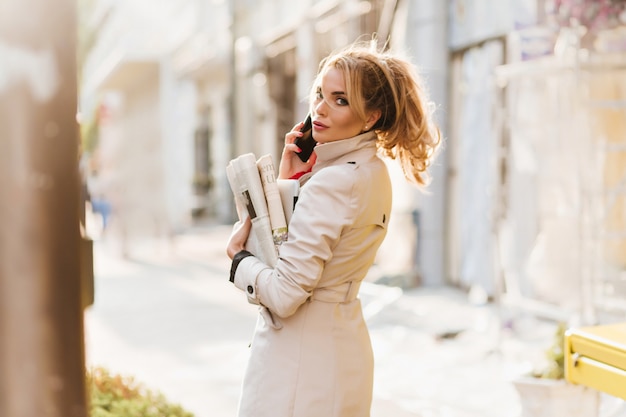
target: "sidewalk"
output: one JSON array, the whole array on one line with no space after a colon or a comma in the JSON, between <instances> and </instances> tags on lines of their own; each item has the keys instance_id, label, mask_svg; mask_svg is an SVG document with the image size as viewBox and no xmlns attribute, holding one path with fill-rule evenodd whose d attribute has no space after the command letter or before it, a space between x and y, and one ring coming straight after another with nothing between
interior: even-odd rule
<instances>
[{"instance_id":1,"label":"sidewalk","mask_svg":"<svg viewBox=\"0 0 626 417\"><path fill-rule=\"evenodd\" d=\"M255 323L256 311L237 290L226 284L230 263L224 252L224 246L231 229L226 225L189 230L168 243L146 243L133 247L130 261L117 258L114 245L103 241L95 242L96 302L86 313L87 363L105 365L113 371L132 375L194 412L197 417L235 417L239 386L247 358L247 345ZM406 290L364 282L360 293L371 336L376 362L372 417L518 417L521 411L519 397L511 382L515 377L530 371L550 343L555 324L520 314L514 315L492 304L472 304L465 293L453 288L421 288Z\"/></svg>"}]
</instances>

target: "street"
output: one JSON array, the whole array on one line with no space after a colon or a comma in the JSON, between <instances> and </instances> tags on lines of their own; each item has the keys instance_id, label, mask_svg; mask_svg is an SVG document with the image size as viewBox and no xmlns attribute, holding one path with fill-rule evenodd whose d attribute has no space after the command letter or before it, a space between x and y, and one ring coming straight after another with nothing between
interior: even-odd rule
<instances>
[{"instance_id":1,"label":"street","mask_svg":"<svg viewBox=\"0 0 626 417\"><path fill-rule=\"evenodd\" d=\"M227 280L230 263L224 252L224 246L231 226L210 226L177 236L168 242L144 242L133 246L128 259L122 258L115 243L107 238L96 241L94 247L96 282L95 302L85 313L87 366L103 366L116 373L133 377L148 388L162 392L171 401L179 403L198 417L235 417L240 384L247 358L248 347L256 320L256 306L248 304L244 296ZM513 322L516 330L502 330L507 319L502 311L491 304L471 304L464 292L451 288L420 288L405 291L365 282L360 294L370 330L376 363L372 417L517 417L520 413L519 397L510 380L532 369L532 362L542 355L550 340L553 324L518 315Z\"/></svg>"}]
</instances>

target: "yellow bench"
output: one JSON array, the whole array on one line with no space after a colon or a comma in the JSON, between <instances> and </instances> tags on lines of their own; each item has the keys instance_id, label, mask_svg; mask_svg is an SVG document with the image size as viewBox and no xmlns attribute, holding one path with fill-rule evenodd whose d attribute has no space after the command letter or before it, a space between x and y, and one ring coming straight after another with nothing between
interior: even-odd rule
<instances>
[{"instance_id":1,"label":"yellow bench","mask_svg":"<svg viewBox=\"0 0 626 417\"><path fill-rule=\"evenodd\" d=\"M572 383L584 385L619 398L626 399L626 323L611 324L568 329L565 334L565 379Z\"/></svg>"}]
</instances>

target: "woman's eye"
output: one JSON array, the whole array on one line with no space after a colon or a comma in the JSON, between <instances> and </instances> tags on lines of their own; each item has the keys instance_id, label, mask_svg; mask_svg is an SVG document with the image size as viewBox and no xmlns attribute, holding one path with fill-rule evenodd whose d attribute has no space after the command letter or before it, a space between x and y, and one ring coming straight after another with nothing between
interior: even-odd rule
<instances>
[{"instance_id":1,"label":"woman's eye","mask_svg":"<svg viewBox=\"0 0 626 417\"><path fill-rule=\"evenodd\" d=\"M319 90L316 90L315 95L315 99L319 100L323 99L323 95L322 94L321 89L317 89Z\"/></svg>"},{"instance_id":2,"label":"woman's eye","mask_svg":"<svg viewBox=\"0 0 626 417\"><path fill-rule=\"evenodd\" d=\"M346 106L350 104L348 102L345 98L341 97L337 97L336 99L336 103L341 106Z\"/></svg>"}]
</instances>

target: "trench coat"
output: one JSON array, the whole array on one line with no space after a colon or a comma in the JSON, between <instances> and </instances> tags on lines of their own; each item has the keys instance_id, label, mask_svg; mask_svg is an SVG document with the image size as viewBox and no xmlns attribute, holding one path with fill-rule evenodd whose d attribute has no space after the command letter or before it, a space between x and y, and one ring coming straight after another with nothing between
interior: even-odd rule
<instances>
[{"instance_id":1,"label":"trench coat","mask_svg":"<svg viewBox=\"0 0 626 417\"><path fill-rule=\"evenodd\" d=\"M301 177L303 184L289 225L288 240L279 248L279 259L274 269L252 256L246 257L238 265L234 275L234 285L244 291L251 303L259 304L261 313L253 337L239 404L239 417L369 417L372 397L374 364L371 343L358 296L359 286L373 263L378 249L386 234L391 208L391 184L386 165L377 155L374 132L368 132L349 139L316 145L317 161L309 177Z\"/></svg>"}]
</instances>

